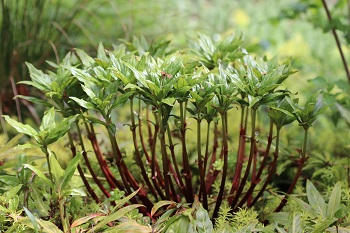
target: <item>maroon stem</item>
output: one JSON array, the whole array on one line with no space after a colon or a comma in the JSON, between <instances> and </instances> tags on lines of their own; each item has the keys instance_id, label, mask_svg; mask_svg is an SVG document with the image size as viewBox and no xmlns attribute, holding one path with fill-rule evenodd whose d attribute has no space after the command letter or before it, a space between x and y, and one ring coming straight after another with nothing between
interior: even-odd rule
<instances>
[{"instance_id":1,"label":"maroon stem","mask_svg":"<svg viewBox=\"0 0 350 233\"><path fill-rule=\"evenodd\" d=\"M82 154L86 165L94 181L107 198L108 197L110 196L110 193L106 190L101 182L98 178L91 165L89 158L87 157L87 153L85 149L84 143L82 137L80 128L78 123L76 123L76 125L78 132L80 144L82 148ZM117 186L119 189L123 189L117 181Z\"/></svg>"},{"instance_id":2,"label":"maroon stem","mask_svg":"<svg viewBox=\"0 0 350 233\"><path fill-rule=\"evenodd\" d=\"M98 197L94 191L91 187L85 176L85 175L80 165L79 164L77 168L79 173L79 174L85 186L85 187L90 195L95 201L97 203L101 202L100 201ZM70 144L70 148L72 153L72 156L75 157L76 155L76 148L73 142L72 136L70 132L68 130L68 135ZM106 191L106 192L103 193L108 197L109 193L102 186L102 191Z\"/></svg>"},{"instance_id":3,"label":"maroon stem","mask_svg":"<svg viewBox=\"0 0 350 233\"><path fill-rule=\"evenodd\" d=\"M303 145L302 154L299 159L298 162L299 165L298 168L297 172L292 182L287 191L286 195L282 200L278 207L275 210L275 212L279 212L284 207L287 202L287 195L291 194L296 185L297 182L301 174L303 167L304 164L307 159L306 154L307 140L308 128L304 128L304 141Z\"/></svg>"},{"instance_id":4,"label":"maroon stem","mask_svg":"<svg viewBox=\"0 0 350 233\"><path fill-rule=\"evenodd\" d=\"M211 156L212 154L211 159L208 172L207 171L206 181L206 185L207 193L209 193L210 189L212 186L219 172L220 171L215 170L214 165L215 162L217 158L216 157L218 146L219 148L218 139L219 133L217 124L214 124L214 134L212 151ZM220 158L222 157L223 151L221 151Z\"/></svg>"},{"instance_id":5,"label":"maroon stem","mask_svg":"<svg viewBox=\"0 0 350 233\"><path fill-rule=\"evenodd\" d=\"M232 209L235 209L237 203L242 193L249 175L253 161L255 151L256 143L255 129L256 117L256 110L254 109L252 109L252 117L251 115L252 123L251 121L252 127L251 131L250 146L250 154L248 159L248 163L243 177L238 190L231 204Z\"/></svg>"},{"instance_id":6,"label":"maroon stem","mask_svg":"<svg viewBox=\"0 0 350 233\"><path fill-rule=\"evenodd\" d=\"M90 130L87 124L85 124L88 135L88 139L90 140L92 146L97 159L100 167L109 185L112 190L117 187L111 175L112 174L109 169L107 165L107 163L103 157L101 152L97 141L96 136L94 133L92 125L90 125L92 130Z\"/></svg>"},{"instance_id":7,"label":"maroon stem","mask_svg":"<svg viewBox=\"0 0 350 233\"><path fill-rule=\"evenodd\" d=\"M221 183L219 193L216 202L215 209L214 207L213 219L215 219L218 217L219 209L221 205L223 198L225 187L227 173L228 163L228 142L227 123L227 112L221 114L222 120L222 126L223 140L222 144L223 156L223 167L222 172Z\"/></svg>"},{"instance_id":8,"label":"maroon stem","mask_svg":"<svg viewBox=\"0 0 350 233\"><path fill-rule=\"evenodd\" d=\"M256 196L253 200L248 206L249 207L253 206L258 200L262 195L264 191L265 191L268 184L272 179L275 174L277 166L277 161L279 153L279 145L278 147L279 141L279 135L280 129L277 129L276 146L274 154L274 158L272 162L269 167L268 175L262 187Z\"/></svg>"},{"instance_id":9,"label":"maroon stem","mask_svg":"<svg viewBox=\"0 0 350 233\"><path fill-rule=\"evenodd\" d=\"M273 124L274 123L270 122L270 129L268 137L268 141L266 149L264 155L264 157L258 172L255 176L252 177L252 180L251 185L237 206L238 207L242 207L244 204L252 194L255 188L260 181L260 178L263 170L266 164L267 159L269 154L270 154L270 150L272 142L273 136L272 137L273 131ZM261 192L267 187L265 186L259 191ZM248 203L249 206L251 206L251 203ZM274 174L274 171L271 172L269 172Z\"/></svg>"},{"instance_id":10,"label":"maroon stem","mask_svg":"<svg viewBox=\"0 0 350 233\"><path fill-rule=\"evenodd\" d=\"M239 140L238 153L237 158L236 167L231 188L228 200L228 203L231 204L233 200L234 196L234 194L237 190L239 186L242 170L244 160L245 156L246 133L246 128L248 112L247 110L245 115L245 109L243 106L242 110L241 115L241 123Z\"/></svg>"},{"instance_id":11,"label":"maroon stem","mask_svg":"<svg viewBox=\"0 0 350 233\"><path fill-rule=\"evenodd\" d=\"M346 73L349 84L350 84L350 73L346 59L344 55L338 35L335 28L333 26L332 28L332 32L336 42L338 50L340 54L341 58L344 68L344 69ZM322 0L323 5L326 12L329 23L331 24L333 21L332 17L326 2L325 0Z\"/></svg>"},{"instance_id":12,"label":"maroon stem","mask_svg":"<svg viewBox=\"0 0 350 233\"><path fill-rule=\"evenodd\" d=\"M186 103L184 108L183 103L184 102L180 102L180 112L181 124L182 122L180 129L181 138L182 152L183 168L187 193L188 198L189 198L188 202L193 204L194 199L192 183L192 175L189 162L187 150L186 133L187 128L186 127L186 115L185 117L186 109Z\"/></svg>"},{"instance_id":13,"label":"maroon stem","mask_svg":"<svg viewBox=\"0 0 350 233\"><path fill-rule=\"evenodd\" d=\"M169 167L175 181L181 192L185 197L187 202L188 202L192 199L187 195L187 191L185 186L181 177L181 174L178 165L174 149L175 147L172 140L169 124L167 124L168 129L168 133L169 149L171 154L172 162L173 163L169 163Z\"/></svg>"},{"instance_id":14,"label":"maroon stem","mask_svg":"<svg viewBox=\"0 0 350 233\"><path fill-rule=\"evenodd\" d=\"M148 177L147 172L144 166L139 149L136 132L136 127L135 120L133 112L133 98L130 98L130 103L131 123L131 127L133 142L135 151L136 161L138 165L140 168L143 179L146 183L148 188L156 199L157 199L157 195L156 191L152 185Z\"/></svg>"},{"instance_id":15,"label":"maroon stem","mask_svg":"<svg viewBox=\"0 0 350 233\"><path fill-rule=\"evenodd\" d=\"M296 185L297 182L301 174L303 167L304 164L306 160L305 158L301 158L297 161L299 161L299 164L297 172L292 182L287 191L286 195L291 194ZM285 205L287 202L287 196L285 196L282 200L279 205L274 211L274 212L278 212L282 210L282 209Z\"/></svg>"},{"instance_id":16,"label":"maroon stem","mask_svg":"<svg viewBox=\"0 0 350 233\"><path fill-rule=\"evenodd\" d=\"M152 159L151 160L151 165L152 179L156 181L155 179L157 179L161 187L164 187L164 180L162 176L162 174L160 170L160 166L159 166L157 157L156 153L156 147L159 130L159 124L157 120L154 126L155 127L154 132L155 133L151 136L148 137L150 137L149 139L151 150ZM155 116L155 119L157 119L157 114L158 113L154 112Z\"/></svg>"}]
</instances>

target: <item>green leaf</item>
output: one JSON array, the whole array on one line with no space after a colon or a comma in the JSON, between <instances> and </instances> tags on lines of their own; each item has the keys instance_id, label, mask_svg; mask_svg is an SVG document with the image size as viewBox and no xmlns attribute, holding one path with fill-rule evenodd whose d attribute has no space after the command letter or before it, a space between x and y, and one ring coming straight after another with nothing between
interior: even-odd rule
<instances>
[{"instance_id":1,"label":"green leaf","mask_svg":"<svg viewBox=\"0 0 350 233\"><path fill-rule=\"evenodd\" d=\"M321 233L325 232L326 227L327 228L337 220L338 219L330 219L326 218L328 219L323 219L323 220L316 223L312 232L313 233Z\"/></svg>"},{"instance_id":2,"label":"green leaf","mask_svg":"<svg viewBox=\"0 0 350 233\"><path fill-rule=\"evenodd\" d=\"M51 80L49 76L50 75L45 74L40 70L36 69L33 65L27 62L26 62L32 81L22 81L18 83L30 85L35 87L40 90L45 92L51 90Z\"/></svg>"},{"instance_id":3,"label":"green leaf","mask_svg":"<svg viewBox=\"0 0 350 233\"><path fill-rule=\"evenodd\" d=\"M85 192L83 190L75 188L71 188L73 189L64 189L62 193L61 192L61 196L65 197L74 196L80 196L84 197L87 196Z\"/></svg>"},{"instance_id":4,"label":"green leaf","mask_svg":"<svg viewBox=\"0 0 350 233\"><path fill-rule=\"evenodd\" d=\"M160 201L155 204L152 208L151 212L151 216L153 216L158 210L160 208L167 205L176 205L177 203L173 201L163 200L165 201Z\"/></svg>"},{"instance_id":5,"label":"green leaf","mask_svg":"<svg viewBox=\"0 0 350 233\"><path fill-rule=\"evenodd\" d=\"M8 123L20 133L22 133L34 138L38 143L39 141L38 134L36 130L30 126L26 124L23 124L12 119L9 116L5 115L3 116L7 122Z\"/></svg>"},{"instance_id":6,"label":"green leaf","mask_svg":"<svg viewBox=\"0 0 350 233\"><path fill-rule=\"evenodd\" d=\"M18 185L13 187L8 191L5 193L6 199L6 200L10 200L11 199L19 192L22 187L22 184L20 184Z\"/></svg>"},{"instance_id":7,"label":"green leaf","mask_svg":"<svg viewBox=\"0 0 350 233\"><path fill-rule=\"evenodd\" d=\"M196 218L196 225L198 233L212 233L213 231L213 225L211 221L209 216L208 211L205 210L199 202L199 206L196 210L195 216Z\"/></svg>"},{"instance_id":8,"label":"green leaf","mask_svg":"<svg viewBox=\"0 0 350 233\"><path fill-rule=\"evenodd\" d=\"M317 218L318 214L315 211L310 205L298 198L293 196L289 196L290 200L294 202L298 208L299 209L305 213L306 213L312 217Z\"/></svg>"},{"instance_id":9,"label":"green leaf","mask_svg":"<svg viewBox=\"0 0 350 233\"><path fill-rule=\"evenodd\" d=\"M55 109L52 107L45 113L42 119L42 122L39 128L41 130L39 131L47 130L56 126L55 121Z\"/></svg>"},{"instance_id":10,"label":"green leaf","mask_svg":"<svg viewBox=\"0 0 350 233\"><path fill-rule=\"evenodd\" d=\"M43 197L45 194L45 190L41 187L37 187L39 186L32 184L34 183L29 183L29 188L31 191L31 192L30 196L33 201L33 203L35 206L36 212L41 216L47 216L49 212L50 208L49 203L43 201Z\"/></svg>"},{"instance_id":11,"label":"green leaf","mask_svg":"<svg viewBox=\"0 0 350 233\"><path fill-rule=\"evenodd\" d=\"M139 207L140 207L144 206L140 204L133 204L128 206L127 206L120 209L116 212L104 217L102 221L101 221L88 231L88 233L94 232L96 231L110 222L117 220L124 216L129 212Z\"/></svg>"},{"instance_id":12,"label":"green leaf","mask_svg":"<svg viewBox=\"0 0 350 233\"><path fill-rule=\"evenodd\" d=\"M42 220L43 219L36 218L36 220L43 229L42 233L43 232L48 233L62 233L64 232L60 230L56 225L51 222Z\"/></svg>"},{"instance_id":13,"label":"green leaf","mask_svg":"<svg viewBox=\"0 0 350 233\"><path fill-rule=\"evenodd\" d=\"M307 180L306 187L307 197L310 204L313 209L324 218L326 218L327 212L327 207L325 202L323 198L316 188L315 187L310 180Z\"/></svg>"},{"instance_id":14,"label":"green leaf","mask_svg":"<svg viewBox=\"0 0 350 233\"><path fill-rule=\"evenodd\" d=\"M65 189L65 188L71 180L71 179L75 172L80 161L82 156L81 152L80 151L69 163L66 169L65 169L62 182L62 187L61 185L62 190Z\"/></svg>"},{"instance_id":15,"label":"green leaf","mask_svg":"<svg viewBox=\"0 0 350 233\"><path fill-rule=\"evenodd\" d=\"M107 61L109 60L106 54L106 52L102 43L101 41L98 46L97 58L105 62L109 62Z\"/></svg>"},{"instance_id":16,"label":"green leaf","mask_svg":"<svg viewBox=\"0 0 350 233\"><path fill-rule=\"evenodd\" d=\"M68 97L73 100L74 100L77 104L86 109L90 110L94 110L95 108L94 104L91 103L81 99L74 97Z\"/></svg>"},{"instance_id":17,"label":"green leaf","mask_svg":"<svg viewBox=\"0 0 350 233\"><path fill-rule=\"evenodd\" d=\"M170 106L173 106L175 102L175 98L171 97L163 99L162 98L162 103L164 103Z\"/></svg>"},{"instance_id":18,"label":"green leaf","mask_svg":"<svg viewBox=\"0 0 350 233\"><path fill-rule=\"evenodd\" d=\"M46 137L43 139L46 145L48 145L56 141L65 135L68 130L70 129L71 125L76 119L79 116L77 115L73 116L71 116L67 118L64 118L57 126L52 129L50 129L47 133Z\"/></svg>"},{"instance_id":19,"label":"green leaf","mask_svg":"<svg viewBox=\"0 0 350 233\"><path fill-rule=\"evenodd\" d=\"M40 99L35 97L29 96L19 95L17 95L13 98L19 98L24 99L35 104L39 106L41 105L46 106L51 108L52 107L52 103L51 105L47 100Z\"/></svg>"},{"instance_id":20,"label":"green leaf","mask_svg":"<svg viewBox=\"0 0 350 233\"><path fill-rule=\"evenodd\" d=\"M88 55L83 51L79 49L75 49L75 51L78 57L82 62L85 67L89 67L95 62L93 58Z\"/></svg>"},{"instance_id":21,"label":"green leaf","mask_svg":"<svg viewBox=\"0 0 350 233\"><path fill-rule=\"evenodd\" d=\"M295 211L292 215L292 220L289 226L290 226L288 230L289 233L302 233L303 231L301 227L301 217L299 213L295 213Z\"/></svg>"},{"instance_id":22,"label":"green leaf","mask_svg":"<svg viewBox=\"0 0 350 233\"><path fill-rule=\"evenodd\" d=\"M111 227L104 231L104 232L109 233L107 232L114 233L123 233L127 232L138 233L150 233L154 232L150 226L140 225L142 224L138 223L134 220L129 220L127 221L122 223L117 225L118 226Z\"/></svg>"},{"instance_id":23,"label":"green leaf","mask_svg":"<svg viewBox=\"0 0 350 233\"><path fill-rule=\"evenodd\" d=\"M116 211L119 208L125 204L133 197L138 193L140 189L139 189L135 191L126 197L125 196L122 200L118 201L118 202L114 208L113 207L112 212Z\"/></svg>"},{"instance_id":24,"label":"green leaf","mask_svg":"<svg viewBox=\"0 0 350 233\"><path fill-rule=\"evenodd\" d=\"M19 178L14 175L0 175L0 182L1 182L11 187L12 186L18 185L19 184L22 182ZM11 166L12 168L19 163L18 162L17 160L15 164Z\"/></svg>"},{"instance_id":25,"label":"green leaf","mask_svg":"<svg viewBox=\"0 0 350 233\"><path fill-rule=\"evenodd\" d=\"M327 217L330 218L334 218L336 213L341 207L340 202L341 204L341 183L339 180L334 187L329 200L327 208Z\"/></svg>"},{"instance_id":26,"label":"green leaf","mask_svg":"<svg viewBox=\"0 0 350 233\"><path fill-rule=\"evenodd\" d=\"M61 186L62 180L61 182L64 172L64 171L61 167L55 156L55 154L54 156L50 150L48 150L49 156L49 160L51 168L51 172L53 177L53 182L58 190L55 191L60 192L61 190Z\"/></svg>"},{"instance_id":27,"label":"green leaf","mask_svg":"<svg viewBox=\"0 0 350 233\"><path fill-rule=\"evenodd\" d=\"M266 219L274 223L282 225L287 225L288 223L288 221L289 213L285 212L276 212L278 213L273 213L269 215L268 215Z\"/></svg>"},{"instance_id":28,"label":"green leaf","mask_svg":"<svg viewBox=\"0 0 350 233\"><path fill-rule=\"evenodd\" d=\"M100 125L105 125L107 124L103 121L93 116L89 115L84 115L84 119L85 117L89 122L93 123L102 124Z\"/></svg>"},{"instance_id":29,"label":"green leaf","mask_svg":"<svg viewBox=\"0 0 350 233\"><path fill-rule=\"evenodd\" d=\"M190 232L188 231L190 223L190 218L189 220L188 216L182 215L176 215L167 221L164 231L166 233L179 233Z\"/></svg>"},{"instance_id":30,"label":"green leaf","mask_svg":"<svg viewBox=\"0 0 350 233\"><path fill-rule=\"evenodd\" d=\"M341 116L344 120L346 120L347 123L350 124L350 112L349 110L345 108L341 105L337 103L335 106L336 106Z\"/></svg>"},{"instance_id":31,"label":"green leaf","mask_svg":"<svg viewBox=\"0 0 350 233\"><path fill-rule=\"evenodd\" d=\"M70 227L73 228L83 224L96 217L100 216L104 216L104 214L100 213L93 213L95 214L91 214L89 215L78 219L73 222Z\"/></svg>"},{"instance_id":32,"label":"green leaf","mask_svg":"<svg viewBox=\"0 0 350 233\"><path fill-rule=\"evenodd\" d=\"M32 224L33 224L34 230L37 233L38 233L39 228L39 224L38 224L34 215L24 206L23 207L23 208L25 212L29 218Z\"/></svg>"},{"instance_id":33,"label":"green leaf","mask_svg":"<svg viewBox=\"0 0 350 233\"><path fill-rule=\"evenodd\" d=\"M46 177L42 171L35 167L29 164L24 164L24 167L29 169L31 170L43 180L45 184L46 184L53 189L54 187L52 181Z\"/></svg>"}]
</instances>

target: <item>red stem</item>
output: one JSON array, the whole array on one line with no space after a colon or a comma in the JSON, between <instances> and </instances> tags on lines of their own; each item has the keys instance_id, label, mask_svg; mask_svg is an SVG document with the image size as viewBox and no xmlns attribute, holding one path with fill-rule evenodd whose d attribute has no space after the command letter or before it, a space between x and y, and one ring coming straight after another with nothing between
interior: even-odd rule
<instances>
[{"instance_id":1,"label":"red stem","mask_svg":"<svg viewBox=\"0 0 350 233\"><path fill-rule=\"evenodd\" d=\"M332 28L332 32L335 39L338 50L339 51L346 75L349 83L350 85L350 73L346 59L343 52L339 38L335 28L333 26ZM329 23L332 23L333 21L332 17L326 2L325 0L322 0L323 5L326 12Z\"/></svg>"}]
</instances>

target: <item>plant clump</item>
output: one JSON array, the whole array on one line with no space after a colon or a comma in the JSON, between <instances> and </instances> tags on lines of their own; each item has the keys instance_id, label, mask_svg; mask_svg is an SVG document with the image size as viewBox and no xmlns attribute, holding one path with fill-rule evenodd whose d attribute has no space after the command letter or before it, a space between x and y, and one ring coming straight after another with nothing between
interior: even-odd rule
<instances>
[{"instance_id":1,"label":"plant clump","mask_svg":"<svg viewBox=\"0 0 350 233\"><path fill-rule=\"evenodd\" d=\"M27 63L32 80L23 82L45 93L45 99L28 96L17 96L50 108L44 116L39 131L28 125L24 125L6 116L5 120L20 132L34 138L37 146L46 154L49 178L32 165L23 165L27 169L33 170L47 185L52 207L60 208L70 201L71 192L61 190L67 186L74 169L78 169L88 194L98 203L103 197L110 198L113 190L127 194L132 205L128 209L140 208L140 212L151 217L160 200L166 203L194 203L191 210L184 210L187 214L172 219L179 224L185 221L188 226L199 232L211 224L210 219L218 218L223 203L233 212L243 211L259 202L276 174L278 160L281 156L280 135L285 126L297 120L304 135L304 140L297 156L297 170L286 194L292 193L307 159L307 144L308 130L316 119L326 108L320 91L311 96L303 106L282 84L295 72L291 67L292 59L280 61L276 58L268 59L249 54L245 49L241 36L231 35L216 43L204 35L199 35L199 40L191 42L189 49L171 52L167 49L168 43L155 43L150 52L145 49L128 51L123 44L108 52L100 43L95 59L79 49L71 50L59 65L49 62L54 71L44 72ZM72 158L65 173L58 165L59 153L50 151L48 145L56 141L67 134ZM70 224L69 214L62 210L59 217L63 229L68 229ZM286 203L287 198L282 196L276 211L281 210ZM115 220L115 216L98 223L99 227ZM258 125L259 119L265 119L267 127L263 129ZM251 221L251 227L255 227L257 222ZM111 205L121 206L112 200ZM199 220L193 225L192 218ZM259 135L267 133L266 139ZM59 117L60 123L55 122Z\"/></svg>"}]
</instances>

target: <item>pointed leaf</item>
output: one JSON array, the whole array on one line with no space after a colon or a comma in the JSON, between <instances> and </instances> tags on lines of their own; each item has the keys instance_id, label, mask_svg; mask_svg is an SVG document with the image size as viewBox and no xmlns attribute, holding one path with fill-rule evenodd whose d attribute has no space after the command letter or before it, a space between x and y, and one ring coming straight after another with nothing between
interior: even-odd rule
<instances>
[{"instance_id":1,"label":"pointed leaf","mask_svg":"<svg viewBox=\"0 0 350 233\"><path fill-rule=\"evenodd\" d=\"M119 208L125 204L133 197L138 193L141 188L137 190L132 193L126 197L125 196L122 200L118 201L118 202L114 208L113 207L112 212L116 211Z\"/></svg>"},{"instance_id":2,"label":"pointed leaf","mask_svg":"<svg viewBox=\"0 0 350 233\"><path fill-rule=\"evenodd\" d=\"M36 218L36 220L43 229L42 233L43 232L48 233L62 233L64 232L60 230L56 225L51 222L42 220L43 219Z\"/></svg>"},{"instance_id":3,"label":"pointed leaf","mask_svg":"<svg viewBox=\"0 0 350 233\"><path fill-rule=\"evenodd\" d=\"M293 213L293 218L289 228L288 232L293 233L301 233L303 232L301 226L301 217L299 213Z\"/></svg>"},{"instance_id":4,"label":"pointed leaf","mask_svg":"<svg viewBox=\"0 0 350 233\"><path fill-rule=\"evenodd\" d=\"M48 102L48 101L34 97L30 96L19 95L15 95L17 96L13 98L19 98L24 99L35 104L40 106L41 105L46 106L51 108L52 106L53 105Z\"/></svg>"},{"instance_id":5,"label":"pointed leaf","mask_svg":"<svg viewBox=\"0 0 350 233\"><path fill-rule=\"evenodd\" d=\"M48 149L49 155L49 160L51 168L51 170L53 181L56 186L59 190L56 191L58 191L62 190L61 189L62 178L64 173L64 171L61 167L54 154L49 150Z\"/></svg>"},{"instance_id":6,"label":"pointed leaf","mask_svg":"<svg viewBox=\"0 0 350 233\"><path fill-rule=\"evenodd\" d=\"M336 218L332 219L328 219L328 218L321 221L318 221L315 225L313 230L312 233L321 233L325 232L325 229L332 225L337 219ZM339 232L341 232L340 230Z\"/></svg>"},{"instance_id":7,"label":"pointed leaf","mask_svg":"<svg viewBox=\"0 0 350 233\"><path fill-rule=\"evenodd\" d=\"M70 227L73 228L83 224L94 218L99 216L103 216L105 214L99 213L93 213L95 214L91 214L87 216L81 218L74 221Z\"/></svg>"},{"instance_id":8,"label":"pointed leaf","mask_svg":"<svg viewBox=\"0 0 350 233\"><path fill-rule=\"evenodd\" d=\"M171 97L167 98L166 98L162 100L162 103L164 103L170 106L173 106L175 102L175 98Z\"/></svg>"},{"instance_id":9,"label":"pointed leaf","mask_svg":"<svg viewBox=\"0 0 350 233\"><path fill-rule=\"evenodd\" d=\"M38 224L34 215L24 206L23 207L23 208L25 212L29 218L32 224L33 224L34 230L37 233L38 233L39 228L39 224Z\"/></svg>"},{"instance_id":10,"label":"pointed leaf","mask_svg":"<svg viewBox=\"0 0 350 233\"><path fill-rule=\"evenodd\" d=\"M75 188L71 188L73 189L64 189L64 191L60 194L64 197L75 196L79 196L83 197L87 196L85 192L83 190Z\"/></svg>"},{"instance_id":11,"label":"pointed leaf","mask_svg":"<svg viewBox=\"0 0 350 233\"><path fill-rule=\"evenodd\" d=\"M341 204L341 183L339 180L334 187L330 197L329 202L327 208L327 217L330 218L334 218L336 213L341 207L340 202Z\"/></svg>"},{"instance_id":12,"label":"pointed leaf","mask_svg":"<svg viewBox=\"0 0 350 233\"><path fill-rule=\"evenodd\" d=\"M302 200L298 198L293 196L289 196L289 197L296 205L300 210L306 213L315 218L317 218L318 215L312 207L308 204Z\"/></svg>"},{"instance_id":13,"label":"pointed leaf","mask_svg":"<svg viewBox=\"0 0 350 233\"><path fill-rule=\"evenodd\" d=\"M68 97L73 100L74 100L77 104L86 109L90 110L94 110L95 108L95 106L91 103L81 99L74 97Z\"/></svg>"},{"instance_id":14,"label":"pointed leaf","mask_svg":"<svg viewBox=\"0 0 350 233\"><path fill-rule=\"evenodd\" d=\"M167 205L176 205L177 203L173 201L163 200L165 201L160 201L155 204L152 208L151 212L151 216L153 216L158 210L160 208Z\"/></svg>"},{"instance_id":15,"label":"pointed leaf","mask_svg":"<svg viewBox=\"0 0 350 233\"><path fill-rule=\"evenodd\" d=\"M110 222L117 220L124 216L129 212L139 207L141 207L144 205L140 204L134 204L122 208L120 209L116 212L104 217L103 219L90 230L89 229L88 233L94 232L96 231Z\"/></svg>"},{"instance_id":16,"label":"pointed leaf","mask_svg":"<svg viewBox=\"0 0 350 233\"><path fill-rule=\"evenodd\" d=\"M82 154L80 151L69 163L66 169L65 169L61 188L64 189L71 180L71 179L74 174L81 159L82 155Z\"/></svg>"},{"instance_id":17,"label":"pointed leaf","mask_svg":"<svg viewBox=\"0 0 350 233\"><path fill-rule=\"evenodd\" d=\"M72 124L76 119L78 115L74 115L76 116L71 116L67 118L65 118L55 127L47 132L47 134L44 140L45 140L46 145L48 145L54 142L55 142L66 134L66 133L70 128Z\"/></svg>"},{"instance_id":18,"label":"pointed leaf","mask_svg":"<svg viewBox=\"0 0 350 233\"><path fill-rule=\"evenodd\" d=\"M103 232L109 233L107 232L114 233L123 233L127 232L138 233L150 233L154 232L150 226L148 226L142 225L134 220L128 220L130 221L123 222L119 224L116 226L109 228Z\"/></svg>"},{"instance_id":19,"label":"pointed leaf","mask_svg":"<svg viewBox=\"0 0 350 233\"><path fill-rule=\"evenodd\" d=\"M327 207L325 202L322 196L315 187L310 180L307 180L306 188L308 200L312 208L319 214L324 218L326 218L326 213Z\"/></svg>"},{"instance_id":20,"label":"pointed leaf","mask_svg":"<svg viewBox=\"0 0 350 233\"><path fill-rule=\"evenodd\" d=\"M46 177L42 171L35 167L29 164L24 164L24 167L29 169L31 170L43 180L45 184L46 184L53 189L54 187L53 188L53 183Z\"/></svg>"},{"instance_id":21,"label":"pointed leaf","mask_svg":"<svg viewBox=\"0 0 350 233\"><path fill-rule=\"evenodd\" d=\"M30 126L26 124L23 124L12 119L9 116L5 115L3 116L7 122L8 123L20 133L22 133L34 138L37 142L38 140L38 134L36 130Z\"/></svg>"},{"instance_id":22,"label":"pointed leaf","mask_svg":"<svg viewBox=\"0 0 350 233\"><path fill-rule=\"evenodd\" d=\"M42 130L47 130L55 127L55 109L52 107L45 113L42 119L42 122L39 128L42 132Z\"/></svg>"}]
</instances>

